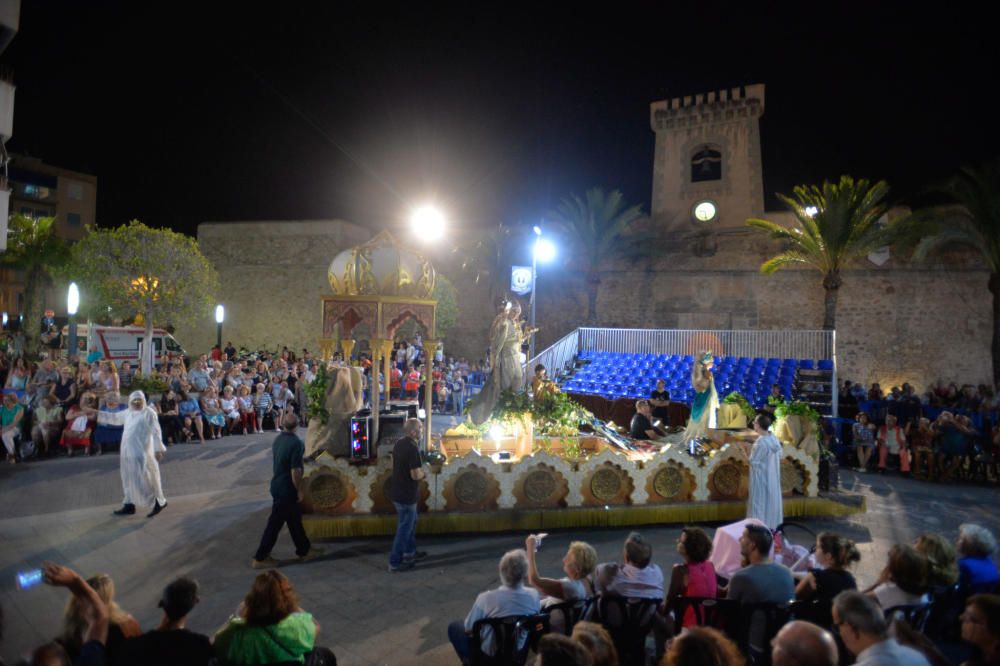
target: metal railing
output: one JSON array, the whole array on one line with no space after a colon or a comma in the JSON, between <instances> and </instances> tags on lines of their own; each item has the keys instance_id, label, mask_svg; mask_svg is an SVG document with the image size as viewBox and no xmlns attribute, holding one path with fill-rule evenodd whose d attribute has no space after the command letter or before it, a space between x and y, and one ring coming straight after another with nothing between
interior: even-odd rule
<instances>
[{"instance_id":1,"label":"metal railing","mask_svg":"<svg viewBox=\"0 0 1000 666\"><path fill-rule=\"evenodd\" d=\"M832 360L834 356L834 339L832 331L816 330L795 331L777 330L688 330L579 328L579 350L589 350L636 354L693 355L699 351L710 350L717 356L812 359L817 360Z\"/></svg>"},{"instance_id":2,"label":"metal railing","mask_svg":"<svg viewBox=\"0 0 1000 666\"><path fill-rule=\"evenodd\" d=\"M580 328L574 330L526 362L524 370L524 387L530 386L533 376L535 367L540 363L546 367L549 377L555 379L565 374L567 366L573 362L580 349Z\"/></svg>"}]
</instances>

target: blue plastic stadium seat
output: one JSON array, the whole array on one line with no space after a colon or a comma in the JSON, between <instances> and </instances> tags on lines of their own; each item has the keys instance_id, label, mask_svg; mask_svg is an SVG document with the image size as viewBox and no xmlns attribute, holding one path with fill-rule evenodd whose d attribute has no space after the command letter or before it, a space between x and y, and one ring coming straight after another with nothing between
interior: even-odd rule
<instances>
[{"instance_id":1,"label":"blue plastic stadium seat","mask_svg":"<svg viewBox=\"0 0 1000 666\"><path fill-rule=\"evenodd\" d=\"M799 361L799 369L806 369L810 370L814 368L814 363L812 359L803 359Z\"/></svg>"},{"instance_id":2,"label":"blue plastic stadium seat","mask_svg":"<svg viewBox=\"0 0 1000 666\"><path fill-rule=\"evenodd\" d=\"M833 369L833 360L819 360L817 365L819 370L832 371Z\"/></svg>"}]
</instances>

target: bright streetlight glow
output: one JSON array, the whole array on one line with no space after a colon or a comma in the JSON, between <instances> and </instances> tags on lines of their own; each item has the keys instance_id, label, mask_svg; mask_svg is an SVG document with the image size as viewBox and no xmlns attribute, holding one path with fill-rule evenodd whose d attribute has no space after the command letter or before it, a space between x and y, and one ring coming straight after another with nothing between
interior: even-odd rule
<instances>
[{"instance_id":1,"label":"bright streetlight glow","mask_svg":"<svg viewBox=\"0 0 1000 666\"><path fill-rule=\"evenodd\" d=\"M814 206L807 206L805 209L805 214L811 217L815 217L819 212L818 207Z\"/></svg>"},{"instance_id":2,"label":"bright streetlight glow","mask_svg":"<svg viewBox=\"0 0 1000 666\"><path fill-rule=\"evenodd\" d=\"M215 313L215 318L216 322L220 324L223 323L225 314L224 306L220 304L216 306Z\"/></svg>"},{"instance_id":3,"label":"bright streetlight glow","mask_svg":"<svg viewBox=\"0 0 1000 666\"><path fill-rule=\"evenodd\" d=\"M536 235L540 237L542 233L541 228L537 225L533 227L533 231Z\"/></svg>"},{"instance_id":4,"label":"bright streetlight glow","mask_svg":"<svg viewBox=\"0 0 1000 666\"><path fill-rule=\"evenodd\" d=\"M423 206L415 210L411 218L411 224L414 232L423 240L436 240L442 236L444 231L445 221L444 215L437 209L431 206Z\"/></svg>"},{"instance_id":5,"label":"bright streetlight glow","mask_svg":"<svg viewBox=\"0 0 1000 666\"><path fill-rule=\"evenodd\" d=\"M553 260L556 255L556 247L550 240L543 238L539 238L535 244L534 252L537 260L542 263L547 263Z\"/></svg>"},{"instance_id":6,"label":"bright streetlight glow","mask_svg":"<svg viewBox=\"0 0 1000 666\"><path fill-rule=\"evenodd\" d=\"M67 311L69 315L77 315L79 304L79 292L77 284L75 282L71 282L68 289L67 304Z\"/></svg>"}]
</instances>

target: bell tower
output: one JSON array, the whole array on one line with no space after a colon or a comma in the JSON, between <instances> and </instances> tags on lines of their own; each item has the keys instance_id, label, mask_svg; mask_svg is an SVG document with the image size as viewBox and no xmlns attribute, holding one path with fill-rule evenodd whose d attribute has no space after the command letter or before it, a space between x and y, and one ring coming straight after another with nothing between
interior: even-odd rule
<instances>
[{"instance_id":1,"label":"bell tower","mask_svg":"<svg viewBox=\"0 0 1000 666\"><path fill-rule=\"evenodd\" d=\"M755 84L742 87L653 102L650 107L650 123L656 137L652 189L652 218L658 228L683 238L696 238L695 254L714 254L716 231L743 229L746 218L764 214L759 120L764 110L764 84Z\"/></svg>"}]
</instances>

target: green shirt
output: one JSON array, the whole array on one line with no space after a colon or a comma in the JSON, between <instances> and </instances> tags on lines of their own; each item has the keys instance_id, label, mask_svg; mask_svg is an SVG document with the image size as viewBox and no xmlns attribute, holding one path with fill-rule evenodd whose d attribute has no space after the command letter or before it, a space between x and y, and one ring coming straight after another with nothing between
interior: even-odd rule
<instances>
[{"instance_id":1,"label":"green shirt","mask_svg":"<svg viewBox=\"0 0 1000 666\"><path fill-rule=\"evenodd\" d=\"M13 408L9 408L5 405L0 405L0 421L3 427L13 424L14 421L18 412L23 410L23 406L19 404L15 404Z\"/></svg>"},{"instance_id":2,"label":"green shirt","mask_svg":"<svg viewBox=\"0 0 1000 666\"><path fill-rule=\"evenodd\" d=\"M292 481L291 472L296 469L303 470L304 442L292 433L282 432L275 440L272 446L273 458L273 475L270 486L271 495L276 500L286 500L297 501L297 491Z\"/></svg>"},{"instance_id":3,"label":"green shirt","mask_svg":"<svg viewBox=\"0 0 1000 666\"><path fill-rule=\"evenodd\" d=\"M250 666L258 664L269 664L285 662L304 662L304 656L315 647L316 629L312 615L303 611L291 614L277 624L265 627L250 626L241 618L232 618L214 637L214 651L222 666Z\"/></svg>"}]
</instances>

